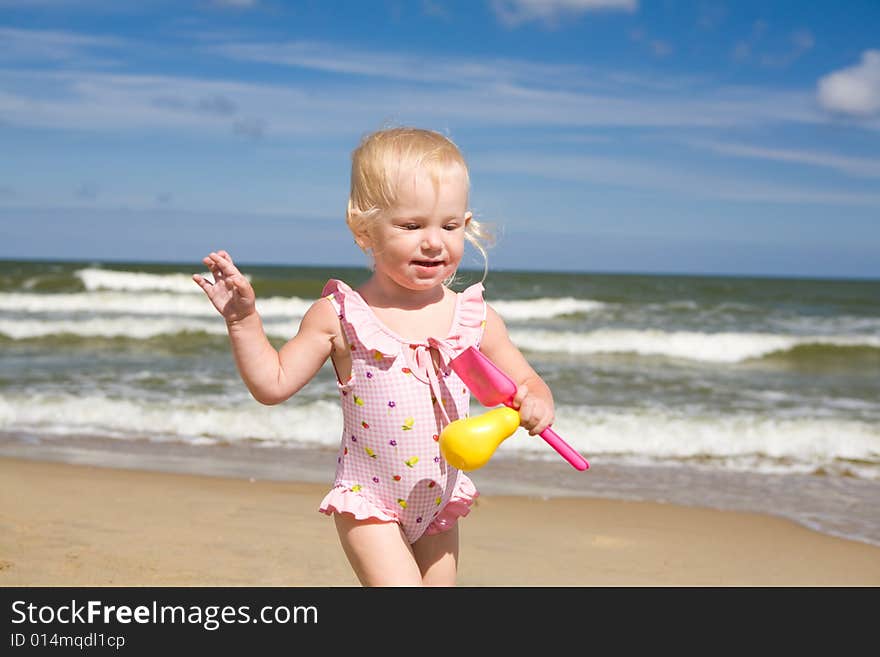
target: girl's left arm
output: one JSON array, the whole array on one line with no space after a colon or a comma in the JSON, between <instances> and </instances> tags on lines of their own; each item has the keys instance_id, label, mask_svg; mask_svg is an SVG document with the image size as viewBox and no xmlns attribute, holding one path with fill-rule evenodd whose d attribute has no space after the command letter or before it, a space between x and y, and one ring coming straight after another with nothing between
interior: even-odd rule
<instances>
[{"instance_id":1,"label":"girl's left arm","mask_svg":"<svg viewBox=\"0 0 880 657\"><path fill-rule=\"evenodd\" d=\"M549 387L535 371L510 339L504 322L494 309L487 304L486 325L479 350L485 355L517 384L517 391L512 405L520 412L521 426L528 430L531 436L539 434L554 421L555 413L552 393Z\"/></svg>"}]
</instances>

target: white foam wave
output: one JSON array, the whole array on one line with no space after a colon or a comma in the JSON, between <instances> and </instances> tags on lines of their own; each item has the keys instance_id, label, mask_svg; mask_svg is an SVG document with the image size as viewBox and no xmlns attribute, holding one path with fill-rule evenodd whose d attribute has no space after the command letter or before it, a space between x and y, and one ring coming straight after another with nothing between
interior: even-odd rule
<instances>
[{"instance_id":1,"label":"white foam wave","mask_svg":"<svg viewBox=\"0 0 880 657\"><path fill-rule=\"evenodd\" d=\"M722 467L770 472L811 472L818 468L839 469L842 462L859 476L880 479L880 427L868 422L810 417L782 418L752 414L691 416L655 409L619 411L560 406L554 428L558 434L588 459L604 455L623 456L651 461L713 461ZM514 437L502 444L502 449L556 455L542 439L530 437L521 429Z\"/></svg>"},{"instance_id":2,"label":"white foam wave","mask_svg":"<svg viewBox=\"0 0 880 657\"><path fill-rule=\"evenodd\" d=\"M815 332L832 333L842 333L851 332L880 334L880 318L874 317L865 317L849 315L825 317L801 316L793 317L767 318L770 326L781 331L802 334L807 334Z\"/></svg>"},{"instance_id":3,"label":"white foam wave","mask_svg":"<svg viewBox=\"0 0 880 657\"><path fill-rule=\"evenodd\" d=\"M17 293L0 293L0 310L4 311L37 314L68 313L87 313L90 317L104 313L134 315L197 317L220 317L210 302L197 287L200 296L161 293L132 294L125 292L102 291L85 293L43 294ZM263 318L283 318L300 319L314 301L297 298L271 297L257 300L256 307Z\"/></svg>"},{"instance_id":4,"label":"white foam wave","mask_svg":"<svg viewBox=\"0 0 880 657\"><path fill-rule=\"evenodd\" d=\"M209 316L216 312L198 287L189 278L185 279L192 288L180 289L177 279L146 274L133 274L131 279L116 276L114 271L111 285L93 282L89 292L81 293L40 294L11 292L0 294L0 310L31 313L86 312L90 314L105 312L121 314L154 315ZM527 301L498 301L492 305L505 320L516 321L556 317L579 312L590 312L602 307L603 303L569 298L549 299ZM271 297L257 299L257 307L263 317L302 317L315 299ZM155 293L164 286L166 293ZM92 270L100 274L108 273L101 270ZM130 292L141 292L137 296ZM210 281L210 275L204 274Z\"/></svg>"},{"instance_id":5,"label":"white foam wave","mask_svg":"<svg viewBox=\"0 0 880 657\"><path fill-rule=\"evenodd\" d=\"M158 291L171 292L177 294L202 294L201 290L194 282L189 274L180 273L158 274L143 272L132 272L93 268L86 268L75 272L76 276L80 278L88 291L106 290L129 291ZM207 272L202 272L203 276L213 282L213 277ZM249 275L244 275L250 280Z\"/></svg>"},{"instance_id":6,"label":"white foam wave","mask_svg":"<svg viewBox=\"0 0 880 657\"><path fill-rule=\"evenodd\" d=\"M533 319L544 319L578 313L586 313L593 312L605 307L604 303L592 300L582 300L569 297L560 298L544 298L525 300L494 301L490 304L505 321L517 321Z\"/></svg>"},{"instance_id":7,"label":"white foam wave","mask_svg":"<svg viewBox=\"0 0 880 657\"><path fill-rule=\"evenodd\" d=\"M792 336L750 333L723 333L667 332L656 330L602 330L584 333L515 329L510 331L511 340L523 350L573 354L632 353L647 356L660 356L718 363L735 363L808 344L880 347L880 336ZM171 295L147 295L139 306L137 299L108 292L89 311L89 294L57 295L65 312L88 313L85 318L0 318L0 334L15 340L60 335L91 337L145 339L184 332L202 332L212 335L226 335L226 325L206 299L185 299ZM296 334L301 318L311 302L300 299L270 298L258 303L258 310L263 318L266 335L273 339L288 340ZM50 305L44 295L8 294L0 296L0 310L24 309L32 313L47 312ZM163 316L169 308L173 307L172 316ZM101 316L101 312L126 314Z\"/></svg>"},{"instance_id":8,"label":"white foam wave","mask_svg":"<svg viewBox=\"0 0 880 657\"><path fill-rule=\"evenodd\" d=\"M144 402L95 396L59 396L0 397L0 430L14 432L21 431L60 436L85 434L123 439L170 439L193 444L246 441L330 445L338 445L343 419L338 403L322 400L309 403L291 403L275 406L263 406L251 400L236 404L220 404L213 406L167 402Z\"/></svg>"},{"instance_id":9,"label":"white foam wave","mask_svg":"<svg viewBox=\"0 0 880 657\"><path fill-rule=\"evenodd\" d=\"M880 347L880 337L870 336L792 336L757 333L706 333L682 331L638 330L612 330L608 329L582 333L535 330L510 330L510 338L521 348L533 351L578 354L627 353L678 358L710 362L733 363L762 357L774 352L790 350L798 345L817 344L843 346L861 346Z\"/></svg>"},{"instance_id":10,"label":"white foam wave","mask_svg":"<svg viewBox=\"0 0 880 657\"><path fill-rule=\"evenodd\" d=\"M162 335L171 335L182 332L204 332L211 335L226 335L226 325L220 316L215 313L213 318L198 319L125 317L115 318L111 317L70 320L44 320L0 319L0 334L15 340L61 335L70 335L85 337L147 339ZM298 331L298 320L264 322L264 329L270 338L289 339Z\"/></svg>"},{"instance_id":11,"label":"white foam wave","mask_svg":"<svg viewBox=\"0 0 880 657\"><path fill-rule=\"evenodd\" d=\"M628 458L650 463L698 462L716 467L772 472L811 472L822 467L830 472L845 470L864 478L880 479L880 426L867 422L816 417L773 417L757 414L693 416L664 409L610 410L560 405L554 430L589 460ZM210 405L187 399L156 401L86 395L31 394L0 397L0 431L57 435L90 435L129 439L172 440L197 444L244 441L271 444L338 446L342 424L341 410L336 400L320 400L306 403L295 400L268 408L248 399ZM530 437L521 429L498 447L500 453L544 460L561 458L539 437ZM472 406L472 414L486 412L482 406Z\"/></svg>"}]
</instances>

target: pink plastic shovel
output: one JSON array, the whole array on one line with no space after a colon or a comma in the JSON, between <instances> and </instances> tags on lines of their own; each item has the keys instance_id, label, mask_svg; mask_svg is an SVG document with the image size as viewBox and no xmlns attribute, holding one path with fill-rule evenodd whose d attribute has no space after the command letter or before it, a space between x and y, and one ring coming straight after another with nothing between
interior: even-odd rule
<instances>
[{"instance_id":1,"label":"pink plastic shovel","mask_svg":"<svg viewBox=\"0 0 880 657\"><path fill-rule=\"evenodd\" d=\"M482 405L492 407L502 404L511 408L517 387L516 383L475 347L469 347L449 362L452 368ZM539 435L577 470L584 471L590 467L588 462L549 427Z\"/></svg>"}]
</instances>

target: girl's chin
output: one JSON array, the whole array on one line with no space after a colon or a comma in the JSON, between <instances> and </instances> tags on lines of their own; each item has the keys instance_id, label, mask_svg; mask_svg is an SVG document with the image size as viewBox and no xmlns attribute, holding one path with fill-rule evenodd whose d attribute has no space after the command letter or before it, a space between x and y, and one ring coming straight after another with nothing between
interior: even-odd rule
<instances>
[{"instance_id":1,"label":"girl's chin","mask_svg":"<svg viewBox=\"0 0 880 657\"><path fill-rule=\"evenodd\" d=\"M441 266L427 267L419 266L409 263L404 269L386 269L380 266L375 271L379 274L393 281L399 286L413 290L427 290L441 284L454 273L454 269L447 264Z\"/></svg>"}]
</instances>

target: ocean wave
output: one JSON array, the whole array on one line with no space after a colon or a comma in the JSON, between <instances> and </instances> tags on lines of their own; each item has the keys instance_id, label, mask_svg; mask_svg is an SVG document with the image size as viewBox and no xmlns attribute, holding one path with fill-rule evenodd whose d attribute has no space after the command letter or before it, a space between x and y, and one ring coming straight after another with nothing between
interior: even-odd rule
<instances>
[{"instance_id":1,"label":"ocean wave","mask_svg":"<svg viewBox=\"0 0 880 657\"><path fill-rule=\"evenodd\" d=\"M191 283L200 296L162 293L133 294L124 292L103 291L83 293L41 294L19 293L0 293L0 310L8 312L51 315L60 314L87 313L90 317L104 314L160 316L173 317L220 317L210 302L191 280ZM280 318L301 319L314 301L297 298L270 297L256 300L256 307L262 318Z\"/></svg>"},{"instance_id":2,"label":"ocean wave","mask_svg":"<svg viewBox=\"0 0 880 657\"><path fill-rule=\"evenodd\" d=\"M134 279L146 286L142 289L136 289L124 281L115 281L117 289L96 288L87 292L47 294L20 292L0 293L0 310L12 312L37 313L71 313L76 312L151 315L208 316L216 313L199 288L190 279L189 284L193 290L187 288L185 292L177 287L179 281L168 280L158 277L144 281L140 277L154 275L136 274ZM605 306L600 302L570 298L545 298L526 301L498 301L491 304L506 321L518 321L557 317L592 312ZM258 298L255 305L263 317L281 316L301 318L316 299L274 297ZM164 293L154 292L157 278L171 288ZM141 294L133 295L134 290Z\"/></svg>"},{"instance_id":3,"label":"ocean wave","mask_svg":"<svg viewBox=\"0 0 880 657\"><path fill-rule=\"evenodd\" d=\"M208 404L191 401L148 402L91 395L33 395L26 397L0 397L0 430L10 432L23 431L56 436L89 435L127 440L145 439L172 440L193 444L211 444L248 441L276 444L290 443L328 445L338 444L341 435L342 417L338 402L322 400L312 402L274 406L263 406L251 400L239 403ZM331 425L339 429L328 430Z\"/></svg>"},{"instance_id":4,"label":"ocean wave","mask_svg":"<svg viewBox=\"0 0 880 657\"><path fill-rule=\"evenodd\" d=\"M607 329L581 333L540 330L510 330L511 340L522 349L538 352L581 354L636 354L644 356L656 356L716 363L738 363L799 350L814 353L816 349L845 349L854 348L874 350L880 349L880 337L856 335L832 336L800 336L754 333L707 333L683 331L641 330L622 330Z\"/></svg>"},{"instance_id":5,"label":"ocean wave","mask_svg":"<svg viewBox=\"0 0 880 657\"><path fill-rule=\"evenodd\" d=\"M867 422L816 417L775 417L757 414L692 415L661 409L628 410L624 411L562 406L557 409L554 430L586 457L623 457L633 461L700 464L731 469L767 472L838 473L880 480L880 426ZM504 441L505 448L533 451L547 449L542 440L527 437L523 440Z\"/></svg>"},{"instance_id":6,"label":"ocean wave","mask_svg":"<svg viewBox=\"0 0 880 657\"><path fill-rule=\"evenodd\" d=\"M108 290L121 291L158 291L171 292L177 294L202 294L201 290L194 282L189 274L179 273L156 274L145 272L134 272L95 268L84 268L74 272L88 291ZM193 272L199 273L212 282L214 277L208 272Z\"/></svg>"},{"instance_id":7,"label":"ocean wave","mask_svg":"<svg viewBox=\"0 0 880 657\"><path fill-rule=\"evenodd\" d=\"M799 334L809 334L817 332L828 333L869 333L880 334L880 318L848 315L839 315L828 317L802 316L780 317L768 317L766 321L772 330L776 330Z\"/></svg>"},{"instance_id":8,"label":"ocean wave","mask_svg":"<svg viewBox=\"0 0 880 657\"><path fill-rule=\"evenodd\" d=\"M880 479L880 427L868 422L817 417L776 417L758 414L712 414L692 415L667 409L606 409L559 405L554 429L574 448L594 463L617 459L668 464L683 463L766 472L819 472ZM167 440L193 444L217 444L246 441L264 445L317 446L334 447L339 444L343 418L337 401L328 399L264 406L250 400L209 403L195 399L141 400L93 395L34 394L0 396L0 431L59 436L90 435L128 440ZM530 437L521 429L497 448L504 456L552 460L560 458L540 437ZM482 406L471 406L472 415L485 412Z\"/></svg>"},{"instance_id":9,"label":"ocean wave","mask_svg":"<svg viewBox=\"0 0 880 657\"><path fill-rule=\"evenodd\" d=\"M520 321L534 319L543 319L578 314L590 313L604 308L606 304L598 301L577 299L570 297L563 297L559 298L543 298L524 300L502 300L492 301L491 305L505 321Z\"/></svg>"},{"instance_id":10,"label":"ocean wave","mask_svg":"<svg viewBox=\"0 0 880 657\"><path fill-rule=\"evenodd\" d=\"M779 361L792 365L820 365L830 363L872 362L880 358L880 336L789 336L776 334L672 332L653 330L601 330L581 333L564 331L511 329L510 338L523 351L579 355L602 354L632 354L648 357L661 357L711 363L741 363L754 360ZM54 319L0 318L0 337L17 341L58 339L60 344L70 344L70 338L151 340L161 336L169 340L176 338L191 341L194 335L226 336L226 326L219 314L204 302L186 306L191 315L164 317L153 314ZM301 316L295 313L305 307L305 302L280 300L276 305L268 304L261 309L266 334L271 340L287 341L297 333ZM119 311L128 308L128 302L120 302ZM83 300L77 298L71 309Z\"/></svg>"},{"instance_id":11,"label":"ocean wave","mask_svg":"<svg viewBox=\"0 0 880 657\"><path fill-rule=\"evenodd\" d=\"M161 336L171 337L187 334L200 333L214 336L227 334L226 324L218 314L214 313L214 317L201 320L196 318L181 319L177 318L111 317L98 317L87 319L49 320L17 319L0 319L0 336L15 340L28 340L52 337L106 338L110 339L123 338L138 340L147 340ZM267 336L273 339L290 339L296 334L299 321L294 319L287 321L263 322Z\"/></svg>"}]
</instances>

